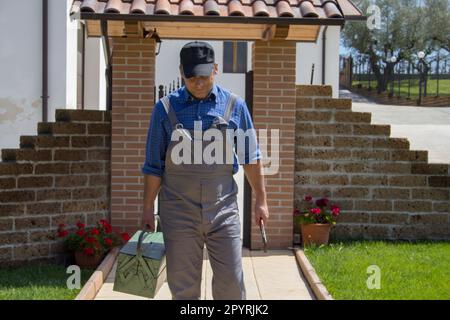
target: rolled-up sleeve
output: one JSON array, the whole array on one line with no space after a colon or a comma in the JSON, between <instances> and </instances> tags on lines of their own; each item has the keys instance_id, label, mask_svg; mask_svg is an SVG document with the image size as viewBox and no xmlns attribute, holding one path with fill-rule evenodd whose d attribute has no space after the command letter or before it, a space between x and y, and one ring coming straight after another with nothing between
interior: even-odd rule
<instances>
[{"instance_id":1,"label":"rolled-up sleeve","mask_svg":"<svg viewBox=\"0 0 450 320\"><path fill-rule=\"evenodd\" d=\"M144 163L141 170L142 173L147 175L162 176L165 165L165 158L167 146L167 141L166 137L167 135L164 129L163 122L164 117L162 103L158 102L155 106L152 113L149 126L146 145L146 155Z\"/></svg>"},{"instance_id":2,"label":"rolled-up sleeve","mask_svg":"<svg viewBox=\"0 0 450 320\"><path fill-rule=\"evenodd\" d=\"M248 164L255 163L262 158L260 148L257 139L256 131L254 127L250 113L246 104L244 100L238 98L238 106L240 110L239 123L238 129L242 130L241 133L244 132L246 137L245 142L245 146L244 150L238 146L238 151L237 153L239 164Z\"/></svg>"}]
</instances>

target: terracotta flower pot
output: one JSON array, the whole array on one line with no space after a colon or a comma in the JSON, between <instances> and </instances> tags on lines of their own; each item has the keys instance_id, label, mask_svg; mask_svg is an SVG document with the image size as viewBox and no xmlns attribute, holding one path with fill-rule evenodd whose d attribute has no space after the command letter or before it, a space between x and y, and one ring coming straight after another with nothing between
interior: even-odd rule
<instances>
[{"instance_id":1,"label":"terracotta flower pot","mask_svg":"<svg viewBox=\"0 0 450 320\"><path fill-rule=\"evenodd\" d=\"M86 255L84 252L80 251L76 251L75 254L75 261L77 265L81 268L94 269L99 265L103 258L103 255L99 254L100 255Z\"/></svg>"},{"instance_id":2,"label":"terracotta flower pot","mask_svg":"<svg viewBox=\"0 0 450 320\"><path fill-rule=\"evenodd\" d=\"M329 239L329 235L331 228L331 224L301 224L301 231L303 246L305 246L313 244L317 245L328 244Z\"/></svg>"}]
</instances>

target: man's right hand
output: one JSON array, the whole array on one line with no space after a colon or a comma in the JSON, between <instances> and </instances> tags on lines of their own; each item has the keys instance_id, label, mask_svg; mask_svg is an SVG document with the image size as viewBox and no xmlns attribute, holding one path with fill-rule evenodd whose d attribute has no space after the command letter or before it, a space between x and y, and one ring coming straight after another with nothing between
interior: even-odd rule
<instances>
[{"instance_id":1,"label":"man's right hand","mask_svg":"<svg viewBox=\"0 0 450 320\"><path fill-rule=\"evenodd\" d=\"M155 224L154 207L149 207L151 208L144 208L142 217L141 226L143 230L146 229L147 229L152 232L156 231L155 230Z\"/></svg>"}]
</instances>

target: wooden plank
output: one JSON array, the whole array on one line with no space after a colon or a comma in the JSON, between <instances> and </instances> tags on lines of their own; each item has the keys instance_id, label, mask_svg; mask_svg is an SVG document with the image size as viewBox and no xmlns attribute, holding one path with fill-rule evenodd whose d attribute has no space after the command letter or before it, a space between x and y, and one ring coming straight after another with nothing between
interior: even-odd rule
<instances>
[{"instance_id":1,"label":"wooden plank","mask_svg":"<svg viewBox=\"0 0 450 320\"><path fill-rule=\"evenodd\" d=\"M108 20L108 34L113 37L115 36L120 37L125 35L125 22L123 21L119 21L113 20L115 21L110 20L109 22Z\"/></svg>"},{"instance_id":2,"label":"wooden plank","mask_svg":"<svg viewBox=\"0 0 450 320\"><path fill-rule=\"evenodd\" d=\"M101 35L101 30L100 21L98 20L87 20L86 22L87 28L86 28L88 36L91 37L100 37Z\"/></svg>"},{"instance_id":3,"label":"wooden plank","mask_svg":"<svg viewBox=\"0 0 450 320\"><path fill-rule=\"evenodd\" d=\"M135 24L126 23L123 21L108 21L108 27L109 35L113 37L132 36L141 36L143 28L148 31L156 29L159 35L162 39L190 39L231 40L268 40L276 38L297 41L316 41L320 30L320 25L290 25L288 29L281 26L258 24L235 24L213 23L173 22L156 21L152 22L140 22L140 26ZM88 36L93 37L101 37L101 32L100 21L90 20L87 23Z\"/></svg>"},{"instance_id":4,"label":"wooden plank","mask_svg":"<svg viewBox=\"0 0 450 320\"><path fill-rule=\"evenodd\" d=\"M308 41L316 41L320 30L320 25L290 25L289 31L286 40Z\"/></svg>"},{"instance_id":5,"label":"wooden plank","mask_svg":"<svg viewBox=\"0 0 450 320\"><path fill-rule=\"evenodd\" d=\"M152 30L156 28L158 33L161 38L182 39L196 38L205 39L228 39L251 40L261 39L264 29L264 25L222 24L212 24L190 23L191 22L182 23L152 22L150 23L145 23L144 26L147 30Z\"/></svg>"}]
</instances>

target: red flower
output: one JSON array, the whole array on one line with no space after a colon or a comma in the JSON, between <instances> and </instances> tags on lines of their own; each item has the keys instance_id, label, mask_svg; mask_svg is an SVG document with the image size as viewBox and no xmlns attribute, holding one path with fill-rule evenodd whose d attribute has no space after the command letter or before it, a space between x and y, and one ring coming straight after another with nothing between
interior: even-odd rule
<instances>
[{"instance_id":1,"label":"red flower","mask_svg":"<svg viewBox=\"0 0 450 320\"><path fill-rule=\"evenodd\" d=\"M61 229L65 228L66 225L63 223L61 223L57 226Z\"/></svg>"},{"instance_id":2,"label":"red flower","mask_svg":"<svg viewBox=\"0 0 450 320\"><path fill-rule=\"evenodd\" d=\"M94 249L92 248L85 248L84 251L85 254L88 255L94 255Z\"/></svg>"},{"instance_id":3,"label":"red flower","mask_svg":"<svg viewBox=\"0 0 450 320\"><path fill-rule=\"evenodd\" d=\"M110 234L112 232L112 228L111 225L104 225L104 230L106 234Z\"/></svg>"},{"instance_id":4,"label":"red flower","mask_svg":"<svg viewBox=\"0 0 450 320\"><path fill-rule=\"evenodd\" d=\"M101 224L104 226L110 226L109 222L105 219L101 219L100 221L100 225Z\"/></svg>"},{"instance_id":5,"label":"red flower","mask_svg":"<svg viewBox=\"0 0 450 320\"><path fill-rule=\"evenodd\" d=\"M95 235L99 235L100 232L99 231L97 228L93 228L91 231L91 234Z\"/></svg>"},{"instance_id":6,"label":"red flower","mask_svg":"<svg viewBox=\"0 0 450 320\"><path fill-rule=\"evenodd\" d=\"M107 246L111 246L113 243L113 241L109 238L105 238L104 241Z\"/></svg>"},{"instance_id":7,"label":"red flower","mask_svg":"<svg viewBox=\"0 0 450 320\"><path fill-rule=\"evenodd\" d=\"M88 237L85 238L86 242L91 243L93 243L97 240L93 237L86 236Z\"/></svg>"},{"instance_id":8,"label":"red flower","mask_svg":"<svg viewBox=\"0 0 450 320\"><path fill-rule=\"evenodd\" d=\"M293 211L293 215L296 216L301 214L300 210L296 209Z\"/></svg>"},{"instance_id":9,"label":"red flower","mask_svg":"<svg viewBox=\"0 0 450 320\"><path fill-rule=\"evenodd\" d=\"M312 214L319 215L321 213L321 209L319 208L314 208L310 209L310 211Z\"/></svg>"},{"instance_id":10,"label":"red flower","mask_svg":"<svg viewBox=\"0 0 450 320\"><path fill-rule=\"evenodd\" d=\"M310 195L306 195L308 196L305 196L304 200L308 202L311 202L312 200L312 196Z\"/></svg>"},{"instance_id":11,"label":"red flower","mask_svg":"<svg viewBox=\"0 0 450 320\"><path fill-rule=\"evenodd\" d=\"M76 224L79 229L83 229L85 226L86 225L81 222L77 222L77 224Z\"/></svg>"},{"instance_id":12,"label":"red flower","mask_svg":"<svg viewBox=\"0 0 450 320\"><path fill-rule=\"evenodd\" d=\"M331 214L336 217L341 213L341 209L337 206L333 205L331 207Z\"/></svg>"},{"instance_id":13,"label":"red flower","mask_svg":"<svg viewBox=\"0 0 450 320\"><path fill-rule=\"evenodd\" d=\"M129 234L125 232L126 233L122 233L121 236L124 241L129 241L130 239L130 238Z\"/></svg>"},{"instance_id":14,"label":"red flower","mask_svg":"<svg viewBox=\"0 0 450 320\"><path fill-rule=\"evenodd\" d=\"M85 235L85 231L81 229L76 232L76 233L78 236L83 237Z\"/></svg>"},{"instance_id":15,"label":"red flower","mask_svg":"<svg viewBox=\"0 0 450 320\"><path fill-rule=\"evenodd\" d=\"M329 201L327 198L320 198L322 199L318 199L316 202L316 205L320 207L324 207L327 206L327 205Z\"/></svg>"},{"instance_id":16,"label":"red flower","mask_svg":"<svg viewBox=\"0 0 450 320\"><path fill-rule=\"evenodd\" d=\"M59 231L58 232L58 237L63 238L65 237L70 233L66 230L61 230Z\"/></svg>"}]
</instances>

